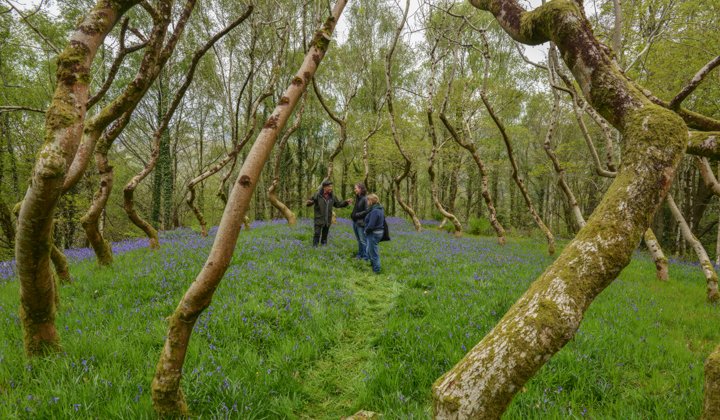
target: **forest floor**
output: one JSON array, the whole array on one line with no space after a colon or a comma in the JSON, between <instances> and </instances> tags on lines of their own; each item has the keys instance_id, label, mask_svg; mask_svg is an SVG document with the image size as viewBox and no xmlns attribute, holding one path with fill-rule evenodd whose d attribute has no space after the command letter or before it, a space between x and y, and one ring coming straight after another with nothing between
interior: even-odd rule
<instances>
[{"instance_id":1,"label":"forest floor","mask_svg":"<svg viewBox=\"0 0 720 420\"><path fill-rule=\"evenodd\" d=\"M353 258L356 247L350 224L342 218L331 230L328 247L311 248L312 228L306 219L293 229L278 221L253 224L253 228L241 233L233 260L210 306L197 322L186 361L182 385L192 413L202 418L340 418L364 409L384 414L385 418L429 418L431 413L431 385L487 333L532 281L553 261L539 240L511 237L503 248L491 237L466 236L458 239L431 226L417 234L406 221L389 217L392 240L381 244L382 274L375 276L367 265ZM0 418L154 418L149 387L166 330L166 319L203 264L213 240L186 229L163 233L161 251L150 252L142 238L114 244L115 262L111 268L98 268L89 249L68 250L74 284L62 285L57 321L64 353L36 360L27 360L22 353L22 333L18 318L18 285L11 262L0 263ZM720 340L720 306L705 303L705 281L697 264L673 262L668 283L655 280L654 264L640 251L618 279L592 303L575 338L527 383L508 409L506 418L698 418L702 406L703 360Z\"/></svg>"}]
</instances>

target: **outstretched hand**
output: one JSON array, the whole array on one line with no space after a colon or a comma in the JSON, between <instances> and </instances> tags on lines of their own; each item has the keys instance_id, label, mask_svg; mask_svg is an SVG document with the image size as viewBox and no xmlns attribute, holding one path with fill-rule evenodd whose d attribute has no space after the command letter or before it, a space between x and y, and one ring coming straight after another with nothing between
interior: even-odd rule
<instances>
[{"instance_id":1,"label":"outstretched hand","mask_svg":"<svg viewBox=\"0 0 720 420\"><path fill-rule=\"evenodd\" d=\"M345 200L347 204L352 204L353 200L352 198L347 198L349 199Z\"/></svg>"},{"instance_id":2,"label":"outstretched hand","mask_svg":"<svg viewBox=\"0 0 720 420\"><path fill-rule=\"evenodd\" d=\"M309 206L313 204L315 202L311 199L307 199L309 200L306 200L305 204L307 205L305 206Z\"/></svg>"}]
</instances>

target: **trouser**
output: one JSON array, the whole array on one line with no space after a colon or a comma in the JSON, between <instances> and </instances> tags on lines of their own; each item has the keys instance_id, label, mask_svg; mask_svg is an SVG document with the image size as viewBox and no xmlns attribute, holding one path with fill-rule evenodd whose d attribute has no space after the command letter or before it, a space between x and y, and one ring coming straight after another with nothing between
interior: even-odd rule
<instances>
[{"instance_id":1,"label":"trouser","mask_svg":"<svg viewBox=\"0 0 720 420\"><path fill-rule=\"evenodd\" d=\"M353 229L356 239L358 243L358 252L357 256L358 258L367 260L368 258L366 249L367 245L365 232L364 231L364 226L359 226L357 222L353 222Z\"/></svg>"},{"instance_id":2,"label":"trouser","mask_svg":"<svg viewBox=\"0 0 720 420\"><path fill-rule=\"evenodd\" d=\"M327 245L327 239L329 231L329 226L319 225L316 224L314 227L313 246L318 246L318 244L323 245Z\"/></svg>"},{"instance_id":3,"label":"trouser","mask_svg":"<svg viewBox=\"0 0 720 420\"><path fill-rule=\"evenodd\" d=\"M367 241L367 255L369 258L374 272L379 274L381 267L380 262L379 249L378 245L383 236L383 230L376 230L366 235Z\"/></svg>"}]
</instances>

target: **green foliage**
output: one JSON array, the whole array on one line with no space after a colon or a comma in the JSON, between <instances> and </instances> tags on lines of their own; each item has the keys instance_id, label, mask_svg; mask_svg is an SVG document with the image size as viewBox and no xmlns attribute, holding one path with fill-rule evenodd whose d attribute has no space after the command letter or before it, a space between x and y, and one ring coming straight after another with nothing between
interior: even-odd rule
<instances>
[{"instance_id":1,"label":"green foliage","mask_svg":"<svg viewBox=\"0 0 720 420\"><path fill-rule=\"evenodd\" d=\"M481 217L471 217L468 222L468 226L467 230L468 234L489 236L494 234L494 231L488 219Z\"/></svg>"}]
</instances>

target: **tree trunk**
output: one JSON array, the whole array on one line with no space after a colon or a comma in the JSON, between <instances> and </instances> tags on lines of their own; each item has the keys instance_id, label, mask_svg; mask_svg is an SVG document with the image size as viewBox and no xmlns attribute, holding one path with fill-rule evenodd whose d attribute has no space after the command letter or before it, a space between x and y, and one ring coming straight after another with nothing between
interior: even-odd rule
<instances>
[{"instance_id":1,"label":"tree trunk","mask_svg":"<svg viewBox=\"0 0 720 420\"><path fill-rule=\"evenodd\" d=\"M573 337L587 308L597 295L604 290L629 262L654 213L669 189L688 141L687 127L677 115L652 103L626 79L595 37L579 6L572 0L555 0L527 13L514 0L471 0L474 6L492 12L505 31L521 43L536 44L550 41L555 42L586 96L608 121L621 130L626 143L623 163L613 183L586 225L566 247L554 263L538 278L489 333L452 369L435 382L433 389L435 414L437 418L499 418L515 395L535 372Z\"/></svg>"},{"instance_id":2,"label":"tree trunk","mask_svg":"<svg viewBox=\"0 0 720 420\"><path fill-rule=\"evenodd\" d=\"M190 337L194 324L204 309L210 305L214 293L231 260L239 232L241 222L247 210L260 175L279 133L286 123L291 113L314 74L329 45L333 30L346 4L346 0L339 0L321 30L317 32L300 68L261 131L243 164L224 211L214 243L206 263L185 294L175 311L169 318L169 326L166 340L157 365L152 385L153 404L159 415L187 414L187 408L180 386L183 365Z\"/></svg>"},{"instance_id":3,"label":"tree trunk","mask_svg":"<svg viewBox=\"0 0 720 420\"><path fill-rule=\"evenodd\" d=\"M678 224L684 239L693 247L700 262L701 267L707 283L707 293L708 301L713 302L720 300L720 293L718 290L718 276L704 248L700 242L692 232L675 202L671 194L668 194L666 198L669 207Z\"/></svg>"},{"instance_id":4,"label":"tree trunk","mask_svg":"<svg viewBox=\"0 0 720 420\"><path fill-rule=\"evenodd\" d=\"M397 42L401 32L406 22L409 9L409 0L406 0L406 4L402 20L395 33L391 47L386 55L385 66L385 76L387 89L386 94L387 107L390 118L390 123L392 135L394 141L404 160L404 167L403 172L393 179L393 194L397 202L410 217L415 228L418 232L422 230L421 224L414 211L401 197L401 182L408 176L411 166L411 162L401 145L399 141L399 136L395 120L395 114L393 104L393 95L391 69L392 67L392 59Z\"/></svg>"},{"instance_id":5,"label":"tree trunk","mask_svg":"<svg viewBox=\"0 0 720 420\"><path fill-rule=\"evenodd\" d=\"M658 280L667 281L669 277L668 266L668 262L652 229L647 229L643 238L647 247L650 252L656 266L656 273Z\"/></svg>"},{"instance_id":6,"label":"tree trunk","mask_svg":"<svg viewBox=\"0 0 720 420\"><path fill-rule=\"evenodd\" d=\"M55 283L50 264L52 240L53 213L62 192L66 170L71 163L77 149L84 126L91 66L97 50L122 14L138 1L126 0L110 2L101 1L91 10L74 31L68 45L58 58L57 85L53 99L46 113L45 140L34 167L32 180L24 198L18 220L16 250L17 271L20 282L20 318L24 331L25 352L30 356L40 355L61 348L55 325Z\"/></svg>"},{"instance_id":7,"label":"tree trunk","mask_svg":"<svg viewBox=\"0 0 720 420\"><path fill-rule=\"evenodd\" d=\"M705 362L704 368L705 374L704 397L704 409L700 420L715 420L720 418L720 345L709 355Z\"/></svg>"}]
</instances>

